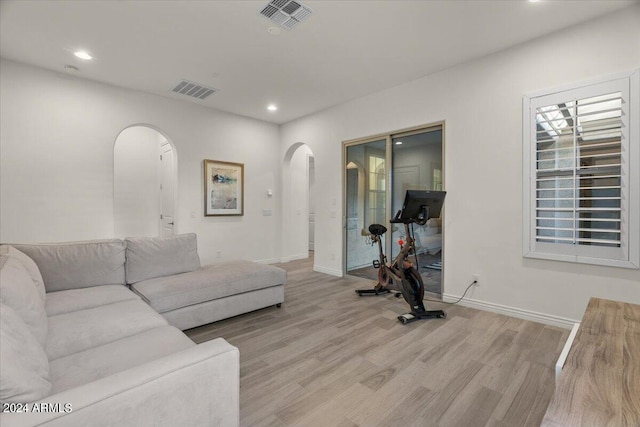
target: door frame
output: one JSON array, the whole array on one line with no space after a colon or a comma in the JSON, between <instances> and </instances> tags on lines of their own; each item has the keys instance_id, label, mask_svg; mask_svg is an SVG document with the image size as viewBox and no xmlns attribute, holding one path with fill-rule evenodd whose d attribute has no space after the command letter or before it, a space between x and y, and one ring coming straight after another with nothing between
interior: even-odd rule
<instances>
[{"instance_id":1,"label":"door frame","mask_svg":"<svg viewBox=\"0 0 640 427\"><path fill-rule=\"evenodd\" d=\"M441 129L442 133L442 189L446 190L446 131L445 120L443 120L421 125L344 141L342 143L342 157L341 161L342 175L342 230L341 234L342 248L342 276L347 276L347 247L346 243L347 221L347 148L376 141L385 140L385 144L386 154L385 158L386 176L386 197L385 222L388 224L393 214L391 211L392 207L392 199L391 195L393 182L392 165L392 139ZM445 229L443 221L442 230L442 246L441 255L443 268L441 272L441 294L444 295L445 263ZM392 244L391 239L385 239L385 254L390 254ZM446 205L443 209L443 218L446 213Z\"/></svg>"}]
</instances>

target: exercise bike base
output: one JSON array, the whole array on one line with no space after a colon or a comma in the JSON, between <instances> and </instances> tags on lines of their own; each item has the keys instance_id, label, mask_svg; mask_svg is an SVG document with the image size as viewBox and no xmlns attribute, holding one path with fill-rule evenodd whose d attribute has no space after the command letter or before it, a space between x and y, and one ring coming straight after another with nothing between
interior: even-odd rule
<instances>
[{"instance_id":1,"label":"exercise bike base","mask_svg":"<svg viewBox=\"0 0 640 427\"><path fill-rule=\"evenodd\" d=\"M381 290L371 289L364 289L360 290L356 290L355 292L360 296L376 296L390 293L390 290L386 289Z\"/></svg>"},{"instance_id":2,"label":"exercise bike base","mask_svg":"<svg viewBox=\"0 0 640 427\"><path fill-rule=\"evenodd\" d=\"M447 318L446 312L442 310L429 310L419 313L411 312L398 316L398 319L401 323L406 324L417 320L435 318Z\"/></svg>"}]
</instances>

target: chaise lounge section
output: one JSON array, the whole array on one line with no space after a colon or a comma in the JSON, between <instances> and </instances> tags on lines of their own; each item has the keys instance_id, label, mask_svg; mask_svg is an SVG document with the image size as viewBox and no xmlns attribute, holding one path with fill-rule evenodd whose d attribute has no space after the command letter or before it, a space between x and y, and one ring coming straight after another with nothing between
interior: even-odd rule
<instances>
[{"instance_id":1,"label":"chaise lounge section","mask_svg":"<svg viewBox=\"0 0 640 427\"><path fill-rule=\"evenodd\" d=\"M201 267L197 251L196 234L185 234L169 238L126 238L126 278L133 291L167 319L170 324L184 330L266 307L281 304L284 300L284 288L286 281L286 271L277 267L246 261L235 260L213 263Z\"/></svg>"}]
</instances>

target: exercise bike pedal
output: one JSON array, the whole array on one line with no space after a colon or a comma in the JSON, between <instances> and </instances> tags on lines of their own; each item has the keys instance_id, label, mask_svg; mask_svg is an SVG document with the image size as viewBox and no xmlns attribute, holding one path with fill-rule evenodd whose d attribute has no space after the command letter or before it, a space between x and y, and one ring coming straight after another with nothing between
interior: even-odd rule
<instances>
[{"instance_id":1,"label":"exercise bike pedal","mask_svg":"<svg viewBox=\"0 0 640 427\"><path fill-rule=\"evenodd\" d=\"M410 313L406 313L397 317L400 322L404 324L406 324L419 319L417 319L417 318Z\"/></svg>"}]
</instances>

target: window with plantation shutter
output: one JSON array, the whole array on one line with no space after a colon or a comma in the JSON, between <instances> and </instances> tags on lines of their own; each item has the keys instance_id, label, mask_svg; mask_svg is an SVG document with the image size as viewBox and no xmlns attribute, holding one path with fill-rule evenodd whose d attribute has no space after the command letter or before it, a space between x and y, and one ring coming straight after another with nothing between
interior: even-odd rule
<instances>
[{"instance_id":1,"label":"window with plantation shutter","mask_svg":"<svg viewBox=\"0 0 640 427\"><path fill-rule=\"evenodd\" d=\"M568 89L526 97L523 102L524 144L524 214L524 255L529 257L634 268L640 268L640 224L639 206L640 180L640 151L638 137L638 123L640 119L638 72L626 76Z\"/></svg>"}]
</instances>

